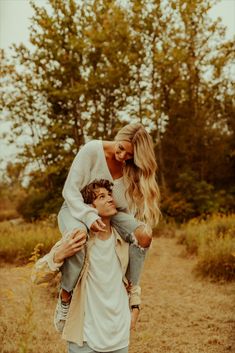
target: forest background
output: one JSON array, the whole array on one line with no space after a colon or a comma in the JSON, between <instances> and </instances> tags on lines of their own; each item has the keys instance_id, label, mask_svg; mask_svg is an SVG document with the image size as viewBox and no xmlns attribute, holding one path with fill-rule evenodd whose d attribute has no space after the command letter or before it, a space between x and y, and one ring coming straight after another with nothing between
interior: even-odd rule
<instances>
[{"instance_id":1,"label":"forest background","mask_svg":"<svg viewBox=\"0 0 235 353\"><path fill-rule=\"evenodd\" d=\"M1 120L11 122L11 130L0 138L15 146L20 139L25 144L18 147L17 160L7 164L1 176L0 188L0 278L2 285L0 307L0 340L3 353L33 353L39 350L46 353L66 352L66 348L54 331L52 320L57 298L57 281L42 287L32 285L30 276L33 263L48 250L61 236L50 215L58 212L62 202L61 191L72 160L83 144L91 139L112 139L120 127L130 122L141 122L152 135L159 169L157 176L161 191L162 222L154 231L154 238L142 279L143 303L137 330L132 336L130 353L178 353L187 352L227 353L235 346L234 329L234 285L235 273L235 191L234 178L235 156L235 104L234 99L235 41L226 37L226 30L219 19L213 20L209 14L217 0L145 0L141 1L73 0L49 0L46 8L38 2L32 3L34 11L30 31L30 46L14 45L14 55L10 58L2 49L0 65L0 102ZM25 218L20 225L13 219L19 217Z\"/></svg>"},{"instance_id":2,"label":"forest background","mask_svg":"<svg viewBox=\"0 0 235 353\"><path fill-rule=\"evenodd\" d=\"M1 50L1 93L0 106L3 118L12 121L12 130L4 138L13 144L22 134L26 142L15 163L9 163L0 184L0 219L5 220L21 215L27 220L36 220L57 212L62 202L61 191L72 160L81 146L90 139L112 139L120 127L129 122L142 122L152 135L159 169L157 178L161 189L162 199L161 207L164 218L182 222L194 217L207 215L215 212L230 213L235 209L235 195L234 176L235 156L234 57L235 50L234 40L226 40L224 27L219 19L214 20L207 14L216 1L209 0L182 0L130 1L123 2L98 0L81 2L73 0L49 0L50 9L32 3L34 14L31 22L30 39L33 50L23 45L15 46L14 57L9 60Z\"/></svg>"}]
</instances>

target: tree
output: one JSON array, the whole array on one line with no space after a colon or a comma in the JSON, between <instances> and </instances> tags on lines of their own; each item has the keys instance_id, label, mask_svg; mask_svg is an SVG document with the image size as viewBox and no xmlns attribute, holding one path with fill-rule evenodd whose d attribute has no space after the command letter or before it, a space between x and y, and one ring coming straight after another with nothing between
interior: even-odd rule
<instances>
[{"instance_id":1,"label":"tree","mask_svg":"<svg viewBox=\"0 0 235 353\"><path fill-rule=\"evenodd\" d=\"M203 212L203 207L199 210L197 203L204 191L207 195L202 203L209 205L212 194L225 190L231 193L234 167L234 85L228 70L234 57L234 43L225 39L225 31L219 20L214 22L208 14L214 0L148 0L128 1L122 6L119 1L104 0L80 2L73 0L49 0L50 10L33 4L34 14L32 21L30 41L35 48L31 51L24 46L15 47L15 61L10 70L6 70L3 85L9 85L3 96L2 103L13 123L12 140L23 133L27 138L24 148L19 157L30 176L29 189L30 198L39 193L43 209L57 210L61 201L61 189L73 157L88 138L112 139L118 128L128 121L141 121L153 136L157 160L160 168L159 179L163 192L168 200L176 199L180 208L190 205L193 214ZM190 186L190 180L197 185L192 185L191 192L197 191L199 198L194 200L178 189ZM179 195L186 197L185 202L178 202ZM38 214L43 214L39 208Z\"/></svg>"},{"instance_id":2,"label":"tree","mask_svg":"<svg viewBox=\"0 0 235 353\"><path fill-rule=\"evenodd\" d=\"M30 180L28 188L30 194L46 190L45 201L57 199L52 210L57 210L61 201L60 193L69 167L75 154L84 143L87 137L99 138L102 134L103 139L112 137L115 133L117 114L126 104L126 88L129 80L128 71L128 65L125 58L130 40L125 12L113 1L102 1L79 3L73 0L68 1L60 0L49 0L51 12L33 3L34 15L32 19L30 40L34 47L32 52L24 46L15 47L15 71L11 73L10 85L15 88L4 95L4 109L8 110L9 118L13 121L12 138L23 134L27 135L28 140L20 157L25 166L31 165L29 174Z\"/></svg>"}]
</instances>

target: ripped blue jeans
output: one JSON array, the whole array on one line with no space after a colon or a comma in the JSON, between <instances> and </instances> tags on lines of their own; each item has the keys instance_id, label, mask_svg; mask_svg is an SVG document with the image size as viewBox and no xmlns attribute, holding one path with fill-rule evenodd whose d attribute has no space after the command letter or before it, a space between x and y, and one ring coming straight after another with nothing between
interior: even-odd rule
<instances>
[{"instance_id":1,"label":"ripped blue jeans","mask_svg":"<svg viewBox=\"0 0 235 353\"><path fill-rule=\"evenodd\" d=\"M129 263L126 275L127 279L135 286L139 283L142 270L146 254L148 249L139 247L135 240L132 233L140 226L145 225L136 219L131 215L123 212L119 212L111 218L112 225L124 240L130 244L129 251ZM76 284L84 263L85 255L85 251L83 249L74 255L66 259L61 269L62 274L61 285L62 288L69 292L73 290ZM58 224L60 231L63 235L70 233L75 229L79 229L87 231L86 225L72 216L66 203L64 202L58 214Z\"/></svg>"}]
</instances>

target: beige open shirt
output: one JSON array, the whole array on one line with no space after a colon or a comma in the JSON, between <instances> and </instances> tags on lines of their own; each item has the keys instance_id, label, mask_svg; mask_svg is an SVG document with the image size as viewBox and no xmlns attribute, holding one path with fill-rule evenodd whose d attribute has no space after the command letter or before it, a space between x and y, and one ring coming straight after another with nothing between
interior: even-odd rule
<instances>
[{"instance_id":1,"label":"beige open shirt","mask_svg":"<svg viewBox=\"0 0 235 353\"><path fill-rule=\"evenodd\" d=\"M86 288L85 284L89 268L89 253L91 248L94 243L95 235L91 234L87 244L87 250L84 265L73 293L68 315L62 335L62 338L68 341L76 343L81 347L83 344L83 333L85 309L85 304ZM63 263L55 263L53 260L55 251L62 243L64 240L63 238L55 244L49 253L37 261L33 269L32 276L32 281L37 284L50 281L58 272ZM115 248L116 246L116 253L120 262L123 276L123 281L126 285L128 282L125 276L129 260L129 243L126 243L120 236L117 231L113 227L113 232L116 239ZM130 305L139 305L141 301L140 297L141 291L140 286L133 286L129 295L129 301Z\"/></svg>"}]
</instances>

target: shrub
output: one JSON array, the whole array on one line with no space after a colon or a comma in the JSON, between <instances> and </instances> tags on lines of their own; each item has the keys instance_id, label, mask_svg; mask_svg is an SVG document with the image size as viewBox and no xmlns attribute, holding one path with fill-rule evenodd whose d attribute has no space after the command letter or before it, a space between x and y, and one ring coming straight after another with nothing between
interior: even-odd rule
<instances>
[{"instance_id":1,"label":"shrub","mask_svg":"<svg viewBox=\"0 0 235 353\"><path fill-rule=\"evenodd\" d=\"M214 213L222 213L227 214L235 211L235 188L230 188L227 190L221 190L214 188L216 187L205 180L201 180L198 174L191 170L187 170L179 174L173 189L166 192L162 197L161 209L164 216L168 219L173 219L179 223L185 222L192 218L199 217L203 217L206 215L210 215Z\"/></svg>"},{"instance_id":2,"label":"shrub","mask_svg":"<svg viewBox=\"0 0 235 353\"><path fill-rule=\"evenodd\" d=\"M192 204L186 200L182 194L180 193L172 193L168 195L163 195L163 199L161 205L161 210L163 215L166 220L174 220L177 222L183 222L189 219L194 216L194 209Z\"/></svg>"},{"instance_id":3,"label":"shrub","mask_svg":"<svg viewBox=\"0 0 235 353\"><path fill-rule=\"evenodd\" d=\"M19 217L19 215L15 209L8 209L2 210L1 208L0 213L0 222L8 220L15 219Z\"/></svg>"},{"instance_id":4,"label":"shrub","mask_svg":"<svg viewBox=\"0 0 235 353\"><path fill-rule=\"evenodd\" d=\"M159 224L158 223L157 227L153 228L153 236L157 238L157 237L161 237L163 236L166 238L174 238L176 233L177 225L174 221L170 221L166 222L164 218L163 220L161 217Z\"/></svg>"},{"instance_id":5,"label":"shrub","mask_svg":"<svg viewBox=\"0 0 235 353\"><path fill-rule=\"evenodd\" d=\"M202 243L199 249L199 259L198 263L196 267L197 272L205 275L215 279L219 279L230 280L235 279L235 263L234 244L234 238L231 237L228 232L225 236L217 238L213 233L210 240L205 243Z\"/></svg>"},{"instance_id":6,"label":"shrub","mask_svg":"<svg viewBox=\"0 0 235 353\"><path fill-rule=\"evenodd\" d=\"M226 216L224 215L214 215L205 220L194 219L190 221L185 225L182 228L181 238L184 233L184 239L188 252L198 254L198 262L196 268L197 272L215 279L221 279L230 280L235 279L235 215ZM183 241L180 239L182 244Z\"/></svg>"},{"instance_id":7,"label":"shrub","mask_svg":"<svg viewBox=\"0 0 235 353\"><path fill-rule=\"evenodd\" d=\"M61 194L56 197L50 193L46 191L43 192L32 189L26 197L22 199L17 208L17 210L22 216L26 221L34 221L46 217L52 213L58 213L59 210L62 204L62 198Z\"/></svg>"}]
</instances>

